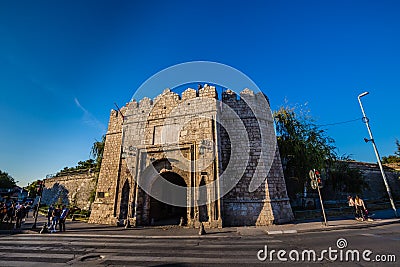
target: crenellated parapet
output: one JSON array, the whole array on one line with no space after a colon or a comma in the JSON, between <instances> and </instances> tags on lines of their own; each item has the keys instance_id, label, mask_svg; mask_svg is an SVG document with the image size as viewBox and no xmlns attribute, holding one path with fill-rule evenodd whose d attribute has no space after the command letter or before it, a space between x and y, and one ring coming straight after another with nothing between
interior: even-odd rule
<instances>
[{"instance_id":1,"label":"crenellated parapet","mask_svg":"<svg viewBox=\"0 0 400 267\"><path fill-rule=\"evenodd\" d=\"M215 86L206 84L198 89L188 88L180 95L167 88L159 95L152 99L145 97L138 102L134 99L130 102L126 104L127 110L127 116L137 114L149 112L156 106L176 106L186 102L191 99L202 98L209 98L218 100L218 93ZM223 91L221 99L223 103L233 107L247 104L248 106L257 103L265 105L265 100L269 105L269 100L265 94L261 92L256 93L252 90L245 88L238 94L229 89Z\"/></svg>"},{"instance_id":2,"label":"crenellated parapet","mask_svg":"<svg viewBox=\"0 0 400 267\"><path fill-rule=\"evenodd\" d=\"M148 110L153 108L156 104L160 105L163 104L167 105L171 105L172 103L179 104L186 101L190 99L203 97L204 98L211 98L218 99L218 94L215 86L210 86L206 84L205 86L197 90L196 89L188 88L183 92L182 91L182 96L174 92L167 88L159 95L152 99L145 97L138 102L134 99L126 105L130 109Z\"/></svg>"}]
</instances>

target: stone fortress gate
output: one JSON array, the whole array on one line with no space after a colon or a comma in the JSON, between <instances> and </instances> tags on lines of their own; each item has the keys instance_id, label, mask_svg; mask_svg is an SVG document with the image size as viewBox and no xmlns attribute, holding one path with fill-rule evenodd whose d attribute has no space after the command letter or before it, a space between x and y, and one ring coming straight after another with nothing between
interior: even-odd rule
<instances>
[{"instance_id":1,"label":"stone fortress gate","mask_svg":"<svg viewBox=\"0 0 400 267\"><path fill-rule=\"evenodd\" d=\"M218 94L214 86L205 85L197 90L189 88L183 92L181 96L167 89L153 100L144 97L139 103L133 100L119 110L111 110L101 168L98 180L96 196L89 222L107 224L122 224L128 222L132 225L185 225L198 228L201 222L206 227L265 225L288 222L294 219L286 189L281 162L277 146L272 116L267 97L262 93L255 93L248 89L244 89L239 96L230 90L222 91L222 99L218 101Z\"/></svg>"}]
</instances>

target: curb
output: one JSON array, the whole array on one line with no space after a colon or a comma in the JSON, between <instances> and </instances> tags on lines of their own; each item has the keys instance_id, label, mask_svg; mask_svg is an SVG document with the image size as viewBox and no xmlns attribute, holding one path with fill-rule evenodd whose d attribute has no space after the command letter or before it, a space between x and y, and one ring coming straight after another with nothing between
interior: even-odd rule
<instances>
[{"instance_id":1,"label":"curb","mask_svg":"<svg viewBox=\"0 0 400 267\"><path fill-rule=\"evenodd\" d=\"M302 229L296 230L272 230L270 231L266 230L265 232L269 235L289 234L306 233L318 232L327 231L331 231L349 229L359 229L368 228L393 224L400 223L400 219L396 220L390 221L371 223L372 224L365 223L367 224L360 224L341 226L332 226L317 228Z\"/></svg>"},{"instance_id":2,"label":"curb","mask_svg":"<svg viewBox=\"0 0 400 267\"><path fill-rule=\"evenodd\" d=\"M19 229L15 229L13 230L0 230L0 235L3 234L11 235L16 234L36 234L39 232L37 231L31 230Z\"/></svg>"},{"instance_id":3,"label":"curb","mask_svg":"<svg viewBox=\"0 0 400 267\"><path fill-rule=\"evenodd\" d=\"M369 223L363 223L350 225L338 226L328 226L326 227L322 226L319 228L297 229L279 230L263 230L268 235L296 234L303 233L307 233L327 231L332 231L348 229L361 229L381 226L395 224L400 223L400 219L395 219L395 220L379 222ZM119 235L122 239L124 237L148 239L154 239L165 238L178 239L191 238L189 239L198 238L221 238L230 237L230 235L219 235L216 233L211 233L213 234L201 236L197 235L173 235L175 236L167 235L141 235L119 234L107 234L107 235L118 237ZM39 232L31 229L15 229L11 230L0 230L0 234L12 235L15 234L39 234ZM90 234L84 234L82 235L93 236ZM79 233L73 232L74 235ZM57 235L56 233L52 235ZM99 236L98 234L94 236Z\"/></svg>"},{"instance_id":4,"label":"curb","mask_svg":"<svg viewBox=\"0 0 400 267\"><path fill-rule=\"evenodd\" d=\"M360 224L344 226L332 226L330 229L329 227L316 229L308 229L298 230L298 233L320 232L323 231L331 231L349 229L357 229L370 228L380 226L389 225L393 224L400 223L400 220L393 220L395 221L379 222L370 224L366 223L364 224Z\"/></svg>"},{"instance_id":5,"label":"curb","mask_svg":"<svg viewBox=\"0 0 400 267\"><path fill-rule=\"evenodd\" d=\"M35 233L31 236L48 236L61 237L59 236L71 237L78 236L84 238L97 238L101 237L106 238L132 239L172 239L176 240L187 239L213 239L226 238L230 238L233 236L225 235L189 235L185 236L185 235L176 236L168 235L124 235L102 234L85 234L83 235L79 233L68 233L68 231L64 233L66 234L53 233L49 233L43 234Z\"/></svg>"},{"instance_id":6,"label":"curb","mask_svg":"<svg viewBox=\"0 0 400 267\"><path fill-rule=\"evenodd\" d=\"M299 232L296 230L275 230L273 231L266 231L268 235L272 235L285 234L295 234Z\"/></svg>"}]
</instances>

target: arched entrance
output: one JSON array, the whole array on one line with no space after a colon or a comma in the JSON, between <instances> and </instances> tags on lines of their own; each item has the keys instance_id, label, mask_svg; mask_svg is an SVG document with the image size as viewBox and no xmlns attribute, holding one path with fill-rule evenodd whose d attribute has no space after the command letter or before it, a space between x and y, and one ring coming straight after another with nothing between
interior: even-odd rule
<instances>
[{"instance_id":1,"label":"arched entrance","mask_svg":"<svg viewBox=\"0 0 400 267\"><path fill-rule=\"evenodd\" d=\"M187 207L183 207L175 206L162 202L150 196L150 224L155 225L178 225L180 222L182 216L185 223L187 220ZM168 198L180 198L181 201L187 201L187 193L183 195L173 195L162 187L162 183L160 183L160 179L164 179L173 184L184 187L187 187L187 185L183 178L179 175L173 172L164 172L155 180L152 186L151 193L152 196L156 195L165 198L162 196L168 196Z\"/></svg>"},{"instance_id":2,"label":"arched entrance","mask_svg":"<svg viewBox=\"0 0 400 267\"><path fill-rule=\"evenodd\" d=\"M202 205L199 206L199 218L200 222L205 222L209 221L208 213L207 200L207 191L206 186L205 179L203 176L202 178L199 185L199 201Z\"/></svg>"},{"instance_id":3,"label":"arched entrance","mask_svg":"<svg viewBox=\"0 0 400 267\"><path fill-rule=\"evenodd\" d=\"M129 201L129 196L130 188L128 178L124 183L121 194L121 199L120 206L119 219L125 219L127 218Z\"/></svg>"}]
</instances>

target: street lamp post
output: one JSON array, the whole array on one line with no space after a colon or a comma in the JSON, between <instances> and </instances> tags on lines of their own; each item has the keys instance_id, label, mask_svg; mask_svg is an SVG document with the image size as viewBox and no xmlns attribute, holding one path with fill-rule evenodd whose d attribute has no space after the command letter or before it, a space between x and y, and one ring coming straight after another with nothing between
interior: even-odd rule
<instances>
[{"instance_id":1,"label":"street lamp post","mask_svg":"<svg viewBox=\"0 0 400 267\"><path fill-rule=\"evenodd\" d=\"M42 196L42 192L44 187L45 180L41 181L37 181L39 182L38 194L39 192L39 197L36 210L35 212L36 214L33 226L32 225L32 229L36 229L38 214L38 213L40 206Z\"/></svg>"},{"instance_id":2,"label":"street lamp post","mask_svg":"<svg viewBox=\"0 0 400 267\"><path fill-rule=\"evenodd\" d=\"M388 194L392 208L394 211L396 217L398 217L397 215L397 211L393 199L390 188L385 175L378 151L369 125L369 120L366 115L363 107L361 101L361 97L362 97L369 94L369 92L364 92L358 96L358 101L360 105L363 116L363 121L366 125L370 138L369 140L365 138L364 139L366 142L371 141L372 144L374 149L378 164L379 165L383 180Z\"/></svg>"}]
</instances>

